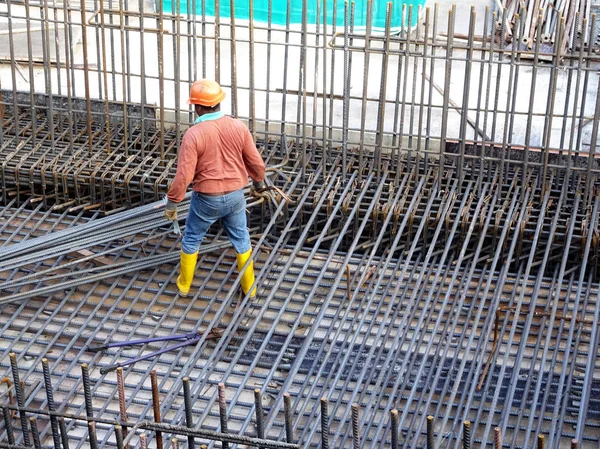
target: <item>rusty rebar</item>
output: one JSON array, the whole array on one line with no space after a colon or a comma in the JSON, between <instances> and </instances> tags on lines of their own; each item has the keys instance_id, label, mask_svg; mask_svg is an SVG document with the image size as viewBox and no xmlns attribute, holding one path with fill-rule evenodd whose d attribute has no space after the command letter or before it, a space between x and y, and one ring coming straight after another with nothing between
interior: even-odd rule
<instances>
[{"instance_id":1,"label":"rusty rebar","mask_svg":"<svg viewBox=\"0 0 600 449\"><path fill-rule=\"evenodd\" d=\"M150 373L151 380L152 396L152 401L154 417L154 421L157 423L161 423L161 416L160 405L159 390L156 370L154 368ZM158 431L156 433L156 443L158 449L162 449L163 445L162 432Z\"/></svg>"},{"instance_id":2,"label":"rusty rebar","mask_svg":"<svg viewBox=\"0 0 600 449\"><path fill-rule=\"evenodd\" d=\"M218 399L219 407L220 427L222 433L227 433L228 430L227 425L227 407L225 387L224 383L220 382L218 385ZM229 447L229 443L224 441L222 443L223 448L226 449Z\"/></svg>"}]
</instances>

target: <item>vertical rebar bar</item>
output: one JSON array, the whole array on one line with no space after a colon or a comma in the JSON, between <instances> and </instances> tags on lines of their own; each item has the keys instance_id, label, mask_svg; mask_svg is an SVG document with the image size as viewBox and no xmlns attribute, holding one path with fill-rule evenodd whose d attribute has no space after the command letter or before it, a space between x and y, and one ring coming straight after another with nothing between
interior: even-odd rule
<instances>
[{"instance_id":1,"label":"vertical rebar bar","mask_svg":"<svg viewBox=\"0 0 600 449\"><path fill-rule=\"evenodd\" d=\"M90 448L93 449L97 449L99 448L96 430L96 425L95 421L91 420L87 422L88 428L88 429Z\"/></svg>"},{"instance_id":2,"label":"vertical rebar bar","mask_svg":"<svg viewBox=\"0 0 600 449\"><path fill-rule=\"evenodd\" d=\"M186 0L187 14L187 27L188 37L187 41L188 57L188 82L194 82L197 78L198 50L196 34L197 36L197 0L192 0L190 5L190 0ZM188 111L188 123L193 122L193 114L190 107ZM206 39L202 39L202 44L206 46Z\"/></svg>"},{"instance_id":3,"label":"vertical rebar bar","mask_svg":"<svg viewBox=\"0 0 600 449\"><path fill-rule=\"evenodd\" d=\"M54 104L52 84L52 71L50 65L51 60L50 39L50 31L48 1L43 2L43 8L39 9L44 22L40 22L43 29L42 36L42 44L44 48L44 71L46 75L45 89L45 93L47 96L47 119L49 123L49 134L52 153L54 154L55 150L55 145ZM57 75L60 70L56 70ZM58 57L58 53L57 51L56 57Z\"/></svg>"},{"instance_id":4,"label":"vertical rebar bar","mask_svg":"<svg viewBox=\"0 0 600 449\"><path fill-rule=\"evenodd\" d=\"M430 21L430 7L425 7L425 20L423 36L423 50L421 86L419 110L417 143L416 148L416 157L417 173L419 175L421 155L421 149L423 142L423 128L424 112L426 109L426 105L425 98L426 90L425 86L427 78L426 71L427 73L427 62L430 57L428 57L428 45ZM425 174L427 169L427 161L428 157L426 152L423 159L423 174ZM432 65L434 61L430 60L430 65Z\"/></svg>"},{"instance_id":5,"label":"vertical rebar bar","mask_svg":"<svg viewBox=\"0 0 600 449\"><path fill-rule=\"evenodd\" d=\"M82 43L84 74L84 79L87 119L87 136L89 153L91 157L93 153L92 123L91 102L91 97L89 73L87 30L86 7L86 0L81 0L80 4L81 8L81 23Z\"/></svg>"},{"instance_id":6,"label":"vertical rebar bar","mask_svg":"<svg viewBox=\"0 0 600 449\"><path fill-rule=\"evenodd\" d=\"M292 415L291 402L291 398L290 393L286 392L283 394L284 406L285 429L286 435L286 439L287 443L293 443L294 437L293 432Z\"/></svg>"},{"instance_id":7,"label":"vertical rebar bar","mask_svg":"<svg viewBox=\"0 0 600 449\"><path fill-rule=\"evenodd\" d=\"M434 431L433 427L434 417L430 415L428 416L427 417L427 449L434 449Z\"/></svg>"},{"instance_id":8,"label":"vertical rebar bar","mask_svg":"<svg viewBox=\"0 0 600 449\"><path fill-rule=\"evenodd\" d=\"M307 45L308 35L307 24L308 4L308 0L302 0L301 39L300 61L299 92L301 96L298 100L298 112L297 116L298 124L301 128L302 144L300 175L304 178L306 174L307 156L307 135L306 131L307 119L307 96L306 92L307 84L307 65L306 61L307 55Z\"/></svg>"},{"instance_id":9,"label":"vertical rebar bar","mask_svg":"<svg viewBox=\"0 0 600 449\"><path fill-rule=\"evenodd\" d=\"M231 93L232 115L236 118L238 115L238 93L237 70L237 48L236 27L235 0L230 0L230 52L231 86Z\"/></svg>"},{"instance_id":10,"label":"vertical rebar bar","mask_svg":"<svg viewBox=\"0 0 600 449\"><path fill-rule=\"evenodd\" d=\"M124 449L124 445L123 440L124 442L124 436L122 427L119 425L115 425L114 428L117 449Z\"/></svg>"},{"instance_id":11,"label":"vertical rebar bar","mask_svg":"<svg viewBox=\"0 0 600 449\"><path fill-rule=\"evenodd\" d=\"M9 409L6 405L2 407L3 411L3 416L6 434L7 435L7 439L9 444L14 445L15 443L14 433L12 425L12 422Z\"/></svg>"},{"instance_id":12,"label":"vertical rebar bar","mask_svg":"<svg viewBox=\"0 0 600 449\"><path fill-rule=\"evenodd\" d=\"M146 449L148 448L147 441L147 435L144 433L143 433L139 435L140 449Z\"/></svg>"},{"instance_id":13,"label":"vertical rebar bar","mask_svg":"<svg viewBox=\"0 0 600 449\"><path fill-rule=\"evenodd\" d=\"M106 138L106 147L105 151L110 154L111 150L111 136L112 134L111 127L109 97L108 74L107 69L107 54L106 47L105 24L104 4L104 0L99 0L100 30L102 62L102 79L104 86L103 93L104 91L105 115L105 124L106 128L105 132Z\"/></svg>"},{"instance_id":14,"label":"vertical rebar bar","mask_svg":"<svg viewBox=\"0 0 600 449\"><path fill-rule=\"evenodd\" d=\"M333 147L333 140L334 104L335 85L336 87L335 76L335 58L336 52L334 49L331 53L331 69L330 73L329 100L329 114L327 126L328 128L328 135L330 142L330 146ZM337 10L338 0L333 0L332 23L332 34L336 35L335 34L337 29Z\"/></svg>"},{"instance_id":15,"label":"vertical rebar bar","mask_svg":"<svg viewBox=\"0 0 600 449\"><path fill-rule=\"evenodd\" d=\"M32 147L35 148L37 139L36 132L38 128L37 123L37 110L35 96L35 78L33 68L33 59L32 40L31 25L32 23L30 11L30 4L29 0L24 0L26 25L27 39L28 66L29 70L29 92L32 128L31 138L32 140Z\"/></svg>"},{"instance_id":16,"label":"vertical rebar bar","mask_svg":"<svg viewBox=\"0 0 600 449\"><path fill-rule=\"evenodd\" d=\"M342 126L342 180L345 181L347 176L347 161L348 139L348 127L350 92L350 81L351 75L348 68L349 64L349 7L348 0L344 0L344 32L343 55L343 83Z\"/></svg>"},{"instance_id":17,"label":"vertical rebar bar","mask_svg":"<svg viewBox=\"0 0 600 449\"><path fill-rule=\"evenodd\" d=\"M125 21L124 14L124 7L123 0L119 0L119 27L121 58L122 105L123 121L123 141L125 156L129 157L129 143L127 103L127 88L129 77L127 74L126 55ZM125 428L123 430L124 434L126 434Z\"/></svg>"},{"instance_id":18,"label":"vertical rebar bar","mask_svg":"<svg viewBox=\"0 0 600 449\"><path fill-rule=\"evenodd\" d=\"M537 449L544 449L544 436L543 434L539 434L537 440Z\"/></svg>"},{"instance_id":19,"label":"vertical rebar bar","mask_svg":"<svg viewBox=\"0 0 600 449\"><path fill-rule=\"evenodd\" d=\"M42 360L43 375L45 388L49 412L55 412L54 398L48 361L45 357ZM50 415L51 428L52 432L53 440L55 449L60 449L60 438L58 422L56 416Z\"/></svg>"},{"instance_id":20,"label":"vertical rebar bar","mask_svg":"<svg viewBox=\"0 0 600 449\"><path fill-rule=\"evenodd\" d=\"M158 385L157 374L155 369L150 371L151 381L152 396L153 404L153 408L154 418L155 422L160 423L161 421L160 403L159 398L159 390ZM156 433L156 439L157 449L163 449L163 444L162 433L158 431Z\"/></svg>"},{"instance_id":21,"label":"vertical rebar bar","mask_svg":"<svg viewBox=\"0 0 600 449\"><path fill-rule=\"evenodd\" d=\"M214 5L215 10L214 11L214 59L215 81L218 83L220 83L220 41L220 0L215 0ZM206 5L206 0L202 0L205 2Z\"/></svg>"},{"instance_id":22,"label":"vertical rebar bar","mask_svg":"<svg viewBox=\"0 0 600 449\"><path fill-rule=\"evenodd\" d=\"M531 81L527 114L527 122L525 130L524 153L522 176L523 181L528 174L530 162L529 160L531 149L531 140L534 122L535 102L536 89L538 73L538 69L540 65L539 55L540 55L541 26L538 30L537 37L535 44L534 56L532 66ZM532 15L537 14L536 10ZM528 13L528 16L531 12L531 9Z\"/></svg>"},{"instance_id":23,"label":"vertical rebar bar","mask_svg":"<svg viewBox=\"0 0 600 449\"><path fill-rule=\"evenodd\" d=\"M385 123L385 113L387 86L388 65L390 56L391 34L392 6L392 2L387 2L386 8L384 52L383 54L379 96L379 100L377 120L376 142L375 155L376 179L380 181L382 174L382 158Z\"/></svg>"},{"instance_id":24,"label":"vertical rebar bar","mask_svg":"<svg viewBox=\"0 0 600 449\"><path fill-rule=\"evenodd\" d=\"M417 89L419 58L413 56L412 92L410 102L410 108L408 132L408 152L409 160L415 146L414 143L414 123L416 115L416 99ZM421 6L418 7L417 11L414 12L413 5L409 5L409 22L412 27L413 20L413 14L416 14L416 26L414 50L418 52L418 43L421 37L421 29L420 20ZM407 47L410 53L412 47L410 43L410 33L407 40ZM402 132L400 135L400 139L402 139ZM402 142L400 142L400 146L403 146ZM397 165L392 168L397 169ZM400 152L398 152L398 156L400 156ZM425 58L422 58L424 63ZM418 160L416 162L418 165Z\"/></svg>"},{"instance_id":25,"label":"vertical rebar bar","mask_svg":"<svg viewBox=\"0 0 600 449\"><path fill-rule=\"evenodd\" d=\"M20 409L24 407L25 400L19 375L17 363L16 354L11 352L9 356L13 378L14 386L17 399L17 403L19 410L19 416L20 418L24 444L27 446L31 445L31 441L29 437L28 424L27 417L25 412Z\"/></svg>"},{"instance_id":26,"label":"vertical rebar bar","mask_svg":"<svg viewBox=\"0 0 600 449\"><path fill-rule=\"evenodd\" d=\"M286 120L286 105L287 95L288 73L288 66L290 35L291 12L292 8L291 0L286 0L286 18L285 37L284 58L282 82L282 98L281 117L280 134L285 134L286 132L285 126Z\"/></svg>"},{"instance_id":27,"label":"vertical rebar bar","mask_svg":"<svg viewBox=\"0 0 600 449\"><path fill-rule=\"evenodd\" d=\"M556 44L553 56L550 75L550 80L548 88L548 94L549 100L547 104L544 122L544 131L542 143L543 161L543 167L541 179L543 191L544 192L551 187L548 179L548 169L550 149L552 142L552 126L554 115L554 109L556 97L556 88L559 66L561 59L560 46ZM561 17L558 24L557 36L560 36L559 40L563 38L565 27L565 19Z\"/></svg>"},{"instance_id":28,"label":"vertical rebar bar","mask_svg":"<svg viewBox=\"0 0 600 449\"><path fill-rule=\"evenodd\" d=\"M88 418L94 418L93 411L92 396L91 391L89 375L89 369L87 363L83 363L81 366L82 374L82 381L83 385L86 414Z\"/></svg>"},{"instance_id":29,"label":"vertical rebar bar","mask_svg":"<svg viewBox=\"0 0 600 449\"><path fill-rule=\"evenodd\" d=\"M164 0L158 0L157 37L157 48L158 52L157 59L158 65L159 99L159 143L161 160L164 160L165 138L164 139L165 117L165 95L164 62ZM180 112L176 110L175 113L177 114Z\"/></svg>"},{"instance_id":30,"label":"vertical rebar bar","mask_svg":"<svg viewBox=\"0 0 600 449\"><path fill-rule=\"evenodd\" d=\"M502 443L501 428L499 427L495 427L494 430L494 449L501 449L502 447Z\"/></svg>"},{"instance_id":31,"label":"vertical rebar bar","mask_svg":"<svg viewBox=\"0 0 600 449\"><path fill-rule=\"evenodd\" d=\"M471 425L470 421L466 420L463 423L463 449L470 449L471 443Z\"/></svg>"},{"instance_id":32,"label":"vertical rebar bar","mask_svg":"<svg viewBox=\"0 0 600 449\"><path fill-rule=\"evenodd\" d=\"M475 10L475 6L471 6L469 24L468 38L463 91L462 105L459 138L459 152L458 171L457 175L460 182L462 183L464 179L464 171L465 149L467 137L466 135L469 110L469 99L474 48L474 39L476 15Z\"/></svg>"},{"instance_id":33,"label":"vertical rebar bar","mask_svg":"<svg viewBox=\"0 0 600 449\"><path fill-rule=\"evenodd\" d=\"M579 446L578 441L577 439L572 439L571 442L571 449L578 449Z\"/></svg>"},{"instance_id":34,"label":"vertical rebar bar","mask_svg":"<svg viewBox=\"0 0 600 449\"><path fill-rule=\"evenodd\" d=\"M218 385L218 394L219 412L221 432L226 434L228 430L227 425L227 408L225 386L221 381ZM223 441L221 446L225 449L229 448L229 443L224 441Z\"/></svg>"},{"instance_id":35,"label":"vertical rebar bar","mask_svg":"<svg viewBox=\"0 0 600 449\"><path fill-rule=\"evenodd\" d=\"M491 87L492 66L495 56L495 48L496 40L491 38L490 43L488 63L488 73L486 85L485 108L484 124L483 128L484 136L482 136L482 159L484 159L485 144L487 139L490 143L496 142L496 130L498 122L497 118L499 110L500 90L501 83L496 82L492 111L491 128L489 139L486 138L487 123L489 112L488 108L489 102L489 98ZM508 32L506 29L507 22L506 18L507 10L504 8L498 12L501 23L500 34L502 37ZM489 6L486 7L484 31L483 36L489 36L488 27ZM503 64L500 62L497 66L496 79L502 79L502 74ZM486 39L484 38L482 49L482 60L485 55ZM503 61L504 56L504 52L500 52L497 57L498 61ZM492 29L497 18L496 11L492 16ZM482 169L485 169L484 160L481 160ZM483 63L482 65L482 77L483 75ZM490 145L490 151L494 146ZM481 188L481 182L478 187Z\"/></svg>"},{"instance_id":36,"label":"vertical rebar bar","mask_svg":"<svg viewBox=\"0 0 600 449\"><path fill-rule=\"evenodd\" d=\"M201 59L202 65L202 78L206 78L206 65L207 47L206 43L207 39L202 39L202 55ZM206 33L206 0L200 0L201 14L201 21L202 25L201 28L203 37ZM217 0L215 0L215 23L214 21L215 39L216 37L216 17L217 13L216 8L217 4ZM197 64L198 63L194 62L194 76L193 80L197 80ZM196 10L195 9L194 20L194 29L196 25ZM192 41L196 42L196 38ZM194 50L196 48L194 43ZM196 0L194 0L195 4Z\"/></svg>"},{"instance_id":37,"label":"vertical rebar bar","mask_svg":"<svg viewBox=\"0 0 600 449\"><path fill-rule=\"evenodd\" d=\"M491 123L491 130L489 138L486 138L487 127L489 112L488 108L490 95L493 63L495 56L495 39L491 39L490 42L487 72L487 76L483 125L483 132L480 157L480 170L478 182L478 189L481 189L482 183L484 179L484 174L487 168L485 161L487 142L489 140L490 153L494 154L493 149L495 148L493 144L496 140L497 117L500 110L499 106L500 94L500 83L496 83L493 101L493 107ZM489 33L488 28L489 7L487 5L485 15L484 30L483 34L484 38L482 46L481 58L484 59L486 55L486 45L487 37ZM497 13L500 14L501 26L501 36L504 36L506 32L506 7ZM497 79L502 79L502 75L504 52L500 52L497 57L500 63L497 66ZM496 12L492 12L492 31L497 17ZM482 62L481 66L480 79L483 79L485 66ZM477 128L479 125L479 115L480 105L478 100L478 109L476 123ZM477 132L475 135L477 141Z\"/></svg>"},{"instance_id":38,"label":"vertical rebar bar","mask_svg":"<svg viewBox=\"0 0 600 449\"><path fill-rule=\"evenodd\" d=\"M399 433L398 410L394 409L390 411L391 421L391 449L399 449Z\"/></svg>"},{"instance_id":39,"label":"vertical rebar bar","mask_svg":"<svg viewBox=\"0 0 600 449\"><path fill-rule=\"evenodd\" d=\"M424 170L427 171L429 159L429 155L431 151L431 126L433 106L433 90L434 88L433 83L435 72L436 44L438 21L438 2L434 3L433 20L431 43L431 60L429 74L425 76L429 79L429 84L427 104L428 105L425 132L426 132L425 149L425 165ZM427 39L426 35L425 39Z\"/></svg>"},{"instance_id":40,"label":"vertical rebar bar","mask_svg":"<svg viewBox=\"0 0 600 449\"><path fill-rule=\"evenodd\" d=\"M372 0L367 0L366 28L364 37L365 45L365 49L363 67L363 86L361 106L361 114L359 154L359 166L362 170L363 165L364 151L365 129L367 118L367 104L369 68L370 60L371 33L372 29L372 8L373 10Z\"/></svg>"},{"instance_id":41,"label":"vertical rebar bar","mask_svg":"<svg viewBox=\"0 0 600 449\"><path fill-rule=\"evenodd\" d=\"M445 76L443 96L443 104L439 155L438 178L438 183L442 184L442 180L445 173L444 167L445 165L445 159L447 132L449 93L451 85L453 55L454 37L454 31L456 7L453 4L448 13L448 30L447 45L445 60Z\"/></svg>"},{"instance_id":42,"label":"vertical rebar bar","mask_svg":"<svg viewBox=\"0 0 600 449\"><path fill-rule=\"evenodd\" d=\"M315 69L313 73L312 111L311 138L311 142L314 146L316 142L318 121L317 116L318 111L319 71L321 63L320 58L320 45L321 25L320 21L321 13L321 0L316 0L316 26L314 34L314 53Z\"/></svg>"},{"instance_id":43,"label":"vertical rebar bar","mask_svg":"<svg viewBox=\"0 0 600 449\"><path fill-rule=\"evenodd\" d=\"M328 405L328 401L326 397L321 397L320 401L321 409L321 449L329 449L329 420Z\"/></svg>"},{"instance_id":44,"label":"vertical rebar bar","mask_svg":"<svg viewBox=\"0 0 600 449\"><path fill-rule=\"evenodd\" d=\"M264 412L262 404L261 392L258 388L254 390L255 409L256 419L256 432L258 438L265 438L264 419Z\"/></svg>"},{"instance_id":45,"label":"vertical rebar bar","mask_svg":"<svg viewBox=\"0 0 600 449\"><path fill-rule=\"evenodd\" d=\"M125 391L125 387L122 367L118 367L116 371L117 379L117 388L119 405L119 409L121 422L127 422L126 403ZM127 437L127 426L123 425L121 429L122 434L124 439Z\"/></svg>"},{"instance_id":46,"label":"vertical rebar bar","mask_svg":"<svg viewBox=\"0 0 600 449\"><path fill-rule=\"evenodd\" d=\"M271 69L272 25L273 0L268 0L267 5L267 23L266 46L266 77L265 84L266 82L265 103L265 113L264 128L266 132L269 132L270 112L270 101L271 79Z\"/></svg>"},{"instance_id":47,"label":"vertical rebar bar","mask_svg":"<svg viewBox=\"0 0 600 449\"><path fill-rule=\"evenodd\" d=\"M359 406L356 402L351 405L352 410L351 417L352 433L353 449L360 449L360 443L359 420Z\"/></svg>"},{"instance_id":48,"label":"vertical rebar bar","mask_svg":"<svg viewBox=\"0 0 600 449\"><path fill-rule=\"evenodd\" d=\"M327 37L327 0L323 0L323 5L322 9L323 13L323 39L322 50L323 54L322 59L323 84L322 118L322 162L321 166L322 178L325 179L327 167L327 145L326 134L327 125L326 127L327 111Z\"/></svg>"},{"instance_id":49,"label":"vertical rebar bar","mask_svg":"<svg viewBox=\"0 0 600 449\"><path fill-rule=\"evenodd\" d=\"M255 58L254 54L255 50L254 33L254 0L249 0L249 64L248 68L249 72L249 88L250 92L249 101L249 128L254 140L256 141L256 110L255 105L256 101L255 86ZM268 73L271 69L267 66L266 70Z\"/></svg>"},{"instance_id":50,"label":"vertical rebar bar","mask_svg":"<svg viewBox=\"0 0 600 449\"><path fill-rule=\"evenodd\" d=\"M408 71L410 48L410 30L407 24L407 5L402 2L400 17L401 22L398 34L403 42L399 44L396 82L395 89L396 93L394 101L394 109L391 147L397 147L397 151L393 156L394 164L398 163L399 157L395 157L403 150L404 118L406 107L406 94L408 87ZM401 138L397 139L398 135ZM411 159L408 156L407 160Z\"/></svg>"},{"instance_id":51,"label":"vertical rebar bar","mask_svg":"<svg viewBox=\"0 0 600 449\"><path fill-rule=\"evenodd\" d=\"M69 148L72 155L74 152L74 125L72 108L72 79L71 72L73 64L71 62L71 45L70 43L72 39L70 21L70 11L68 11L67 2L63 2L63 15L64 25L63 30L65 50L65 71L66 85L67 107L69 146Z\"/></svg>"},{"instance_id":52,"label":"vertical rebar bar","mask_svg":"<svg viewBox=\"0 0 600 449\"><path fill-rule=\"evenodd\" d=\"M115 57L116 53L115 47L114 24L114 11L113 4L114 0L109 0L108 6L109 10L110 40L110 59L111 73L112 101L117 101L116 86L116 61Z\"/></svg>"},{"instance_id":53,"label":"vertical rebar bar","mask_svg":"<svg viewBox=\"0 0 600 449\"><path fill-rule=\"evenodd\" d=\"M146 128L145 107L147 99L146 96L146 66L145 39L143 38L145 26L144 6L145 2L141 1L139 3L139 26L140 28L139 32L141 37L140 42L140 59L139 63L140 77L140 100L141 104L140 115L140 149L142 158L146 157ZM129 75L131 73L128 69ZM128 78L132 78L130 75Z\"/></svg>"},{"instance_id":54,"label":"vertical rebar bar","mask_svg":"<svg viewBox=\"0 0 600 449\"><path fill-rule=\"evenodd\" d=\"M14 135L19 136L19 113L17 97L16 65L16 61L14 47L14 39L9 39L9 52L11 68L12 101L13 105L13 117ZM9 36L13 36L13 18L11 6L12 0L6 0L8 32ZM7 203L6 190L3 187L3 202Z\"/></svg>"},{"instance_id":55,"label":"vertical rebar bar","mask_svg":"<svg viewBox=\"0 0 600 449\"><path fill-rule=\"evenodd\" d=\"M65 420L63 417L59 417L58 420L60 430L62 446L63 449L69 449L69 443L68 434L66 426Z\"/></svg>"},{"instance_id":56,"label":"vertical rebar bar","mask_svg":"<svg viewBox=\"0 0 600 449\"><path fill-rule=\"evenodd\" d=\"M174 0L175 17L174 22L175 34L173 41L174 58L173 62L174 68L174 89L175 125L175 139L177 148L179 148L181 141L181 127L180 104L180 86L181 72L180 68L181 64L181 0ZM188 46L188 65L189 63L189 48Z\"/></svg>"},{"instance_id":57,"label":"vertical rebar bar","mask_svg":"<svg viewBox=\"0 0 600 449\"><path fill-rule=\"evenodd\" d=\"M190 428L194 428L193 421L193 405L191 397L190 384L189 385L190 380L189 377L184 377L183 382L184 402L186 421L186 426ZM188 449L194 449L195 445L193 436L188 436Z\"/></svg>"},{"instance_id":58,"label":"vertical rebar bar","mask_svg":"<svg viewBox=\"0 0 600 449\"><path fill-rule=\"evenodd\" d=\"M33 445L35 449L40 449L42 448L40 438L37 422L36 418L32 416L32 417L29 418L32 436L33 441Z\"/></svg>"}]
</instances>

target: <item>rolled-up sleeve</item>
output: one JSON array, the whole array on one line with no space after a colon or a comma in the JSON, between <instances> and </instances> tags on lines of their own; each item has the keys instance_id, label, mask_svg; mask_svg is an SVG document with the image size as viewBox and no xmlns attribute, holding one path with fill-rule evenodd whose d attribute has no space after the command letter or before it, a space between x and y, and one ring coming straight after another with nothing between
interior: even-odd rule
<instances>
[{"instance_id":1,"label":"rolled-up sleeve","mask_svg":"<svg viewBox=\"0 0 600 449\"><path fill-rule=\"evenodd\" d=\"M246 128L245 130L245 138L243 152L243 158L246 169L249 175L253 181L258 182L263 181L265 177L265 164L257 149L251 134Z\"/></svg>"},{"instance_id":2,"label":"rolled-up sleeve","mask_svg":"<svg viewBox=\"0 0 600 449\"><path fill-rule=\"evenodd\" d=\"M195 175L196 167L198 160L198 151L196 139L191 133L186 133L183 137L178 156L176 175L167 195L168 199L176 203L181 202L185 196L188 187L193 180Z\"/></svg>"}]
</instances>

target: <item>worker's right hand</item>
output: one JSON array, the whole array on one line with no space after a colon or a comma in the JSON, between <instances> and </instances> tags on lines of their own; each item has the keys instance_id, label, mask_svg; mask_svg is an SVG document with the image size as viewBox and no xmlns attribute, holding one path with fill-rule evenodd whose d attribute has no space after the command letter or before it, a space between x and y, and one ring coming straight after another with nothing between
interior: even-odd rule
<instances>
[{"instance_id":1,"label":"worker's right hand","mask_svg":"<svg viewBox=\"0 0 600 449\"><path fill-rule=\"evenodd\" d=\"M165 218L168 220L173 221L177 220L177 203L173 202L169 200L166 205L164 213Z\"/></svg>"},{"instance_id":2,"label":"worker's right hand","mask_svg":"<svg viewBox=\"0 0 600 449\"><path fill-rule=\"evenodd\" d=\"M258 194L262 193L267 190L267 186L264 180L263 181L253 182L252 189L252 194Z\"/></svg>"}]
</instances>

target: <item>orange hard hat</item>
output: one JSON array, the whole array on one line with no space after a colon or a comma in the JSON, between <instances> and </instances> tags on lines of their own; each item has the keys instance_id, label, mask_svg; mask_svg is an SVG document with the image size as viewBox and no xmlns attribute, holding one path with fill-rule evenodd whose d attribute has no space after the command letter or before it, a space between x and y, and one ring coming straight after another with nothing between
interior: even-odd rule
<instances>
[{"instance_id":1,"label":"orange hard hat","mask_svg":"<svg viewBox=\"0 0 600 449\"><path fill-rule=\"evenodd\" d=\"M225 97L225 94L219 84L213 80L203 79L194 82L191 87L189 101L188 99L188 104L196 104L208 107L213 107L222 102Z\"/></svg>"}]
</instances>

